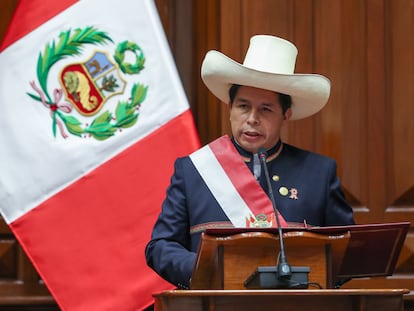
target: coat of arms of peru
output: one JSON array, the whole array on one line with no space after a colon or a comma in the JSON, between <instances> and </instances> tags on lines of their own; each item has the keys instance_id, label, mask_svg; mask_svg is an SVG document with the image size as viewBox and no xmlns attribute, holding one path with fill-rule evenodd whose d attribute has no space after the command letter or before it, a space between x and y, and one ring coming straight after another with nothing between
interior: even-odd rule
<instances>
[{"instance_id":1,"label":"coat of arms of peru","mask_svg":"<svg viewBox=\"0 0 414 311\"><path fill-rule=\"evenodd\" d=\"M126 89L127 83L123 75L138 75L144 68L145 58L142 50L135 42L125 41L117 44L112 59L107 51L96 49L82 61L64 66L56 78L59 82L60 88L48 89L47 85L50 69L64 59L76 56L83 57L83 52L86 45L102 46L113 41L107 34L91 26L87 27L61 32L57 40L46 44L44 52L39 54L37 65L37 74L38 84L34 81L29 82L35 93L27 93L31 98L42 104L50 113L52 121L52 130L55 138L58 130L63 137L67 138L70 134L83 138L92 137L98 140L104 140L114 136L117 132L135 125L138 120L140 107L147 94L148 87L140 83L133 83L129 96L117 102L112 111L105 109L105 104L109 98L117 95L122 96ZM131 53L134 62L127 62L126 53Z\"/></svg>"}]
</instances>

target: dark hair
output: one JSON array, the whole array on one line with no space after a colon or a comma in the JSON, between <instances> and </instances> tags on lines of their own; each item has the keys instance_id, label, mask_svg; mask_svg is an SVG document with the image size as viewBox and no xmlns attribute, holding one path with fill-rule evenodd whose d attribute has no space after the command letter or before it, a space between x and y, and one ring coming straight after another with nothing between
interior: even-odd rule
<instances>
[{"instance_id":1,"label":"dark hair","mask_svg":"<svg viewBox=\"0 0 414 311\"><path fill-rule=\"evenodd\" d=\"M292 103L291 97L292 96L281 93L276 92L277 96L278 94L280 104L282 109L283 114L291 107ZM232 104L237 93L237 92L241 85L235 84L234 84L230 87L229 92L230 104Z\"/></svg>"}]
</instances>

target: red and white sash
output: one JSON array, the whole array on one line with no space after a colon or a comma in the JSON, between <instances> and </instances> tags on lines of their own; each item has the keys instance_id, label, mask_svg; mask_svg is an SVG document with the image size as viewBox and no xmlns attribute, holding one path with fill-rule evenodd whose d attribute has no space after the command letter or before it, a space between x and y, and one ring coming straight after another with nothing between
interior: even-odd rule
<instances>
[{"instance_id":1,"label":"red and white sash","mask_svg":"<svg viewBox=\"0 0 414 311\"><path fill-rule=\"evenodd\" d=\"M226 215L235 227L250 227L255 226L260 227L268 225L268 226L277 227L272 203L244 162L227 135L221 137L200 149L190 155L190 158L206 184ZM279 218L281 227L287 227L287 223L279 213Z\"/></svg>"}]
</instances>

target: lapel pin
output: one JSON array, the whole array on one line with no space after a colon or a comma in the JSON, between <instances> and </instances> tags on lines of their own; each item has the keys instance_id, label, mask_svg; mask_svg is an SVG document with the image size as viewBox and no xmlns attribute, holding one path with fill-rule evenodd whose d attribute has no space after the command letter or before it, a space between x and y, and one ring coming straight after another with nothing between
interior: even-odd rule
<instances>
[{"instance_id":1,"label":"lapel pin","mask_svg":"<svg viewBox=\"0 0 414 311\"><path fill-rule=\"evenodd\" d=\"M284 196L288 195L289 191L286 187L280 187L279 189L279 193L283 196Z\"/></svg>"}]
</instances>

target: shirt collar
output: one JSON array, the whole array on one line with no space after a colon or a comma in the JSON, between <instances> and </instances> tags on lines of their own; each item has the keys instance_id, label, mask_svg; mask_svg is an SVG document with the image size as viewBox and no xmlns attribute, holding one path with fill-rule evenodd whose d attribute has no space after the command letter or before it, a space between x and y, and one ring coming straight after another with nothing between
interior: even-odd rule
<instances>
[{"instance_id":1,"label":"shirt collar","mask_svg":"<svg viewBox=\"0 0 414 311\"><path fill-rule=\"evenodd\" d=\"M234 138L232 135L231 140L235 147L242 157L245 162L251 162L253 158L253 153L246 150L239 145ZM271 148L267 150L266 149L267 155L267 161L270 161L277 157L282 149L282 142L279 138L279 141Z\"/></svg>"}]
</instances>

